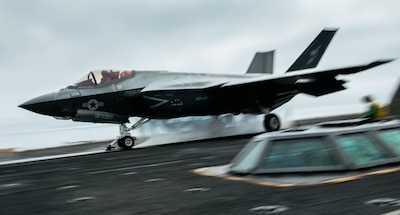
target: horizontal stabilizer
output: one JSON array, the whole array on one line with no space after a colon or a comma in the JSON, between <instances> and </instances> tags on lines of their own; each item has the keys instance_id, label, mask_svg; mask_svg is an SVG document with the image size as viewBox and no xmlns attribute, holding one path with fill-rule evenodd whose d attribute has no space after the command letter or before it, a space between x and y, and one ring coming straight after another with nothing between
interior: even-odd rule
<instances>
[{"instance_id":1,"label":"horizontal stabilizer","mask_svg":"<svg viewBox=\"0 0 400 215\"><path fill-rule=\"evenodd\" d=\"M274 50L266 52L257 52L254 57L246 73L259 73L272 74L273 72L273 66L274 54Z\"/></svg>"},{"instance_id":2,"label":"horizontal stabilizer","mask_svg":"<svg viewBox=\"0 0 400 215\"><path fill-rule=\"evenodd\" d=\"M309 73L312 75L313 73L319 75L323 73L323 74L330 75L337 75L342 74L340 75L352 74L360 72L377 66L391 62L396 59L380 59L382 60L377 60L373 62L367 64L356 66L348 67L339 69L327 70L323 71L313 72Z\"/></svg>"},{"instance_id":3,"label":"horizontal stabilizer","mask_svg":"<svg viewBox=\"0 0 400 215\"><path fill-rule=\"evenodd\" d=\"M289 68L287 71L288 72L306 69L315 68L318 64L325 51L328 46L334 35L338 29L325 29L320 32L320 33L305 50Z\"/></svg>"}]
</instances>

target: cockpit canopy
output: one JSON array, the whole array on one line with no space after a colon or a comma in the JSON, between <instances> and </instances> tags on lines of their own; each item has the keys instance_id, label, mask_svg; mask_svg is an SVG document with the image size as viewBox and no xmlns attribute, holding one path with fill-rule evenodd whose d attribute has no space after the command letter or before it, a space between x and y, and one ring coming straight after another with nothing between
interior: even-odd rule
<instances>
[{"instance_id":1,"label":"cockpit canopy","mask_svg":"<svg viewBox=\"0 0 400 215\"><path fill-rule=\"evenodd\" d=\"M106 70L102 69L104 70L95 70L90 72L86 75L84 76L72 85L72 87L90 86L102 84L115 80L121 79L134 76L134 71L132 70L123 70L125 69L117 70Z\"/></svg>"}]
</instances>

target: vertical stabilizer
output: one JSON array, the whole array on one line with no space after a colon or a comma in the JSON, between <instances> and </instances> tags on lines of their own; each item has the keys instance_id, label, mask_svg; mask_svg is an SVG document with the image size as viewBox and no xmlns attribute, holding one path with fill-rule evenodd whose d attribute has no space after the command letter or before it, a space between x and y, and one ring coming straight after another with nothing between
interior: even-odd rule
<instances>
[{"instance_id":1,"label":"vertical stabilizer","mask_svg":"<svg viewBox=\"0 0 400 215\"><path fill-rule=\"evenodd\" d=\"M287 72L295 71L305 69L315 68L318 64L325 51L328 46L334 35L338 29L325 29L320 32L320 33L304 51L297 59L289 68Z\"/></svg>"},{"instance_id":2,"label":"vertical stabilizer","mask_svg":"<svg viewBox=\"0 0 400 215\"><path fill-rule=\"evenodd\" d=\"M266 52L257 52L254 57L246 73L263 73L272 74L273 72L273 66L274 50Z\"/></svg>"}]
</instances>

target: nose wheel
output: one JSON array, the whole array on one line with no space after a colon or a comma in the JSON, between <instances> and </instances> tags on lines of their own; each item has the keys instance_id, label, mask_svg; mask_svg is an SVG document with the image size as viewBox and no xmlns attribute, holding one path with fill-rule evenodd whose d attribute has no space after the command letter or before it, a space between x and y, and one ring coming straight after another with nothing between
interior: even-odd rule
<instances>
[{"instance_id":1,"label":"nose wheel","mask_svg":"<svg viewBox=\"0 0 400 215\"><path fill-rule=\"evenodd\" d=\"M136 137L132 136L131 137L130 131L139 127L150 120L151 119L145 118L141 118L140 120L130 127L127 127L126 124L121 124L120 127L120 136L118 136L118 139L114 140L106 149L107 151L114 150L120 148L124 150L130 150L135 145Z\"/></svg>"},{"instance_id":2,"label":"nose wheel","mask_svg":"<svg viewBox=\"0 0 400 215\"><path fill-rule=\"evenodd\" d=\"M135 143L136 138L131 136L126 136L117 140L118 144L118 146L124 149L124 150L128 150L133 148L132 147L136 144Z\"/></svg>"}]
</instances>

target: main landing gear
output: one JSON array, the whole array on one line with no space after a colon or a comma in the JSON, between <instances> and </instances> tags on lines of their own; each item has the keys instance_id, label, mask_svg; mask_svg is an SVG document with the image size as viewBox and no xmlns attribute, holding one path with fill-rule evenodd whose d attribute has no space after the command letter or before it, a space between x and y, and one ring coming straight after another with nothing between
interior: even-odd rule
<instances>
[{"instance_id":1,"label":"main landing gear","mask_svg":"<svg viewBox=\"0 0 400 215\"><path fill-rule=\"evenodd\" d=\"M273 131L278 131L280 128L281 124L278 116L274 114L268 114L264 116L264 127L268 132Z\"/></svg>"},{"instance_id":2,"label":"main landing gear","mask_svg":"<svg viewBox=\"0 0 400 215\"><path fill-rule=\"evenodd\" d=\"M135 129L139 127L150 120L149 118L142 118L130 127L127 127L126 124L121 124L119 128L120 128L120 136L119 134L118 139L114 140L106 149L108 151L115 149L118 147L122 148L123 150L127 150L132 149L132 148L135 144L136 137L132 136L131 137L130 131Z\"/></svg>"}]
</instances>

